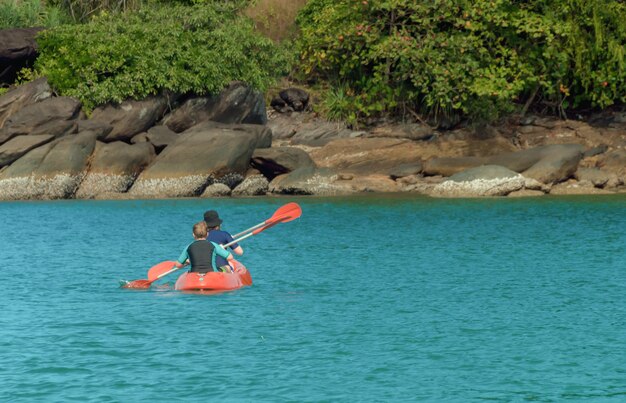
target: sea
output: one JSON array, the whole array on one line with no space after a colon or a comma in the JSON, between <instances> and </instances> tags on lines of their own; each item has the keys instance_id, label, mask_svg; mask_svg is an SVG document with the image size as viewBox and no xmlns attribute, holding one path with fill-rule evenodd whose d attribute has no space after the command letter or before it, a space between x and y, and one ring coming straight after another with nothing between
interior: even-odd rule
<instances>
[{"instance_id":1,"label":"sea","mask_svg":"<svg viewBox=\"0 0 626 403\"><path fill-rule=\"evenodd\" d=\"M325 198L306 197L98 201L0 202L0 402L481 402L626 401L626 195L551 197L516 199L436 199L404 194ZM300 219L274 226L241 242L245 254L239 258L252 274L253 286L225 293L182 293L172 288L179 273L170 274L148 290L121 289L124 281L146 278L148 269L161 261L176 259L192 238L192 227L208 209L218 210L225 230L236 233L265 220L287 202L297 202L303 210Z\"/></svg>"}]
</instances>

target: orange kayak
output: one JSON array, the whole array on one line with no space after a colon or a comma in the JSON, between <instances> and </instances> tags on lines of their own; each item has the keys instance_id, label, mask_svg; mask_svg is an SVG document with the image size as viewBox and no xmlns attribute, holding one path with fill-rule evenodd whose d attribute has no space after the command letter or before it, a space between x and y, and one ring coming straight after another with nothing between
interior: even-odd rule
<instances>
[{"instance_id":1,"label":"orange kayak","mask_svg":"<svg viewBox=\"0 0 626 403\"><path fill-rule=\"evenodd\" d=\"M212 272L203 273L187 272L181 275L177 280L175 284L175 289L183 291L194 291L203 290L222 291L233 290L247 286L252 285L251 275L244 265L237 261L233 261L234 267L234 273Z\"/></svg>"}]
</instances>

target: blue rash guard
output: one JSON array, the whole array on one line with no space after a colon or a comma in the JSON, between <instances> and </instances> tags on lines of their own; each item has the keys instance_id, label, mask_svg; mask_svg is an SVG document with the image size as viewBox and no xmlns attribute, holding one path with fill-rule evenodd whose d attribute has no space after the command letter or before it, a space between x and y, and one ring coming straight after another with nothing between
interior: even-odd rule
<instances>
[{"instance_id":1,"label":"blue rash guard","mask_svg":"<svg viewBox=\"0 0 626 403\"><path fill-rule=\"evenodd\" d=\"M203 240L196 240L188 245L183 251L178 259L178 263L183 264L188 260L190 261L191 267L190 271L203 273L211 271L219 271L220 265L216 265L216 258L220 257L226 261L226 258L231 254L216 243L201 239Z\"/></svg>"},{"instance_id":2,"label":"blue rash guard","mask_svg":"<svg viewBox=\"0 0 626 403\"><path fill-rule=\"evenodd\" d=\"M207 240L220 245L224 245L228 243L233 241L233 238L230 233L220 230L210 230L207 237ZM229 264L225 258L218 256L216 259L217 266L218 268ZM240 245L234 244L229 248L234 249Z\"/></svg>"}]
</instances>

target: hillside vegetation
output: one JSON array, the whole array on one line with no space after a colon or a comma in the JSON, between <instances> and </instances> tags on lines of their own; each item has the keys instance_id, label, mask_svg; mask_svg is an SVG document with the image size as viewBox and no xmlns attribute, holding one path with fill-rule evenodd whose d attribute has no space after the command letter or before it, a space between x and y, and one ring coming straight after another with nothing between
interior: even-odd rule
<instances>
[{"instance_id":1,"label":"hillside vegetation","mask_svg":"<svg viewBox=\"0 0 626 403\"><path fill-rule=\"evenodd\" d=\"M492 121L513 112L524 114L529 110L566 116L570 111L624 105L626 98L626 3L616 0L426 0L255 0L126 0L9 0L0 10L5 26L36 24L54 27L39 36L40 54L34 75L46 75L58 93L78 97L89 108L108 102L118 102L126 98L139 98L165 90L203 94L217 92L232 80L243 80L263 91L276 79L287 75L313 87L323 95L319 110L331 118L357 122L383 116L406 117L453 123L466 118L476 121Z\"/></svg>"}]
</instances>

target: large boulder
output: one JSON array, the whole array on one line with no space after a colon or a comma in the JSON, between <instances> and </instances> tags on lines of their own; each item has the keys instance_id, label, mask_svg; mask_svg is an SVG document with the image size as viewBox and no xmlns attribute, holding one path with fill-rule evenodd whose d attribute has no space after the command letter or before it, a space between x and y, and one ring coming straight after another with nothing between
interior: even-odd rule
<instances>
[{"instance_id":1,"label":"large boulder","mask_svg":"<svg viewBox=\"0 0 626 403\"><path fill-rule=\"evenodd\" d=\"M420 154L423 150L418 143L406 139L384 138L364 138L360 139L343 139L335 140L320 148L311 151L310 155L319 167L332 168L340 172L347 172L361 175L378 174L391 175L395 168L403 164L411 164L421 161Z\"/></svg>"},{"instance_id":2,"label":"large boulder","mask_svg":"<svg viewBox=\"0 0 626 403\"><path fill-rule=\"evenodd\" d=\"M7 142L0 146L0 168L13 162L31 150L40 146L55 138L51 135L42 134L40 135L21 135L13 138Z\"/></svg>"},{"instance_id":3,"label":"large boulder","mask_svg":"<svg viewBox=\"0 0 626 403\"><path fill-rule=\"evenodd\" d=\"M91 120L112 126L112 130L101 140L105 142L122 141L128 142L135 135L145 131L152 127L157 120L161 119L167 107L167 100L165 96L153 96L140 101L135 101L131 100L122 102L120 105L114 105L108 104L97 108L92 112Z\"/></svg>"},{"instance_id":4,"label":"large boulder","mask_svg":"<svg viewBox=\"0 0 626 403\"><path fill-rule=\"evenodd\" d=\"M10 84L14 82L17 74L22 68L32 66L37 56L37 44L35 40L36 35L44 28L37 27L32 28L17 28L0 30L0 83L6 83Z\"/></svg>"},{"instance_id":5,"label":"large boulder","mask_svg":"<svg viewBox=\"0 0 626 403\"><path fill-rule=\"evenodd\" d=\"M145 197L186 197L199 195L207 185L217 182L233 184L230 178L237 177L242 179L248 168L252 154L256 148L271 146L271 132L262 126L254 126L259 129L245 129L251 125L239 125L234 128L229 128L208 123L199 125L180 134L178 140L173 144L167 147L148 168L144 170L132 187L129 192L132 196Z\"/></svg>"},{"instance_id":6,"label":"large boulder","mask_svg":"<svg viewBox=\"0 0 626 403\"><path fill-rule=\"evenodd\" d=\"M269 192L276 194L301 195L333 195L345 193L344 189L334 184L338 177L334 171L327 169L317 169L313 167L303 167L287 174L277 176L269 185Z\"/></svg>"},{"instance_id":7,"label":"large boulder","mask_svg":"<svg viewBox=\"0 0 626 403\"><path fill-rule=\"evenodd\" d=\"M114 193L122 193L127 191L144 168L151 163L156 156L154 148L150 143L142 143L131 145L119 141L111 143L97 142L89 169L76 193L76 198L94 198L101 194Z\"/></svg>"},{"instance_id":8,"label":"large boulder","mask_svg":"<svg viewBox=\"0 0 626 403\"><path fill-rule=\"evenodd\" d=\"M525 178L518 173L501 166L491 165L487 165L469 169L465 171L452 175L449 179L435 186L430 195L436 197L473 197L496 196L505 196L512 192L517 191L523 188L525 183Z\"/></svg>"},{"instance_id":9,"label":"large boulder","mask_svg":"<svg viewBox=\"0 0 626 403\"><path fill-rule=\"evenodd\" d=\"M131 139L131 143L136 144L134 143L148 142L153 145L157 154L158 154L170 144L174 143L180 136L166 126L162 125L158 125L151 128L145 133L141 133L135 136Z\"/></svg>"},{"instance_id":10,"label":"large boulder","mask_svg":"<svg viewBox=\"0 0 626 403\"><path fill-rule=\"evenodd\" d=\"M96 141L96 136L92 134L78 134L57 139L29 152L0 173L0 200L46 199L63 199L72 197L83 178L90 157L94 149Z\"/></svg>"},{"instance_id":11,"label":"large boulder","mask_svg":"<svg viewBox=\"0 0 626 403\"><path fill-rule=\"evenodd\" d=\"M269 186L269 182L265 176L261 175L253 175L248 177L241 183L233 189L232 194L234 196L257 196L264 195L267 193Z\"/></svg>"},{"instance_id":12,"label":"large boulder","mask_svg":"<svg viewBox=\"0 0 626 403\"><path fill-rule=\"evenodd\" d=\"M424 165L424 174L450 176L465 170L483 165L499 165L545 183L554 183L565 180L574 174L585 149L583 145L576 144L560 144L554 145L541 146L530 149L514 152L510 152L496 155L479 157L435 158L428 160Z\"/></svg>"},{"instance_id":13,"label":"large boulder","mask_svg":"<svg viewBox=\"0 0 626 403\"><path fill-rule=\"evenodd\" d=\"M40 78L17 87L0 96L0 129L4 126L5 121L17 112L27 106L44 100L52 96L52 91L46 79L44 78Z\"/></svg>"},{"instance_id":14,"label":"large boulder","mask_svg":"<svg viewBox=\"0 0 626 403\"><path fill-rule=\"evenodd\" d=\"M542 183L553 184L564 181L572 177L576 171L579 163L582 158L585 147L577 144L566 144L562 145L551 145L543 147L541 154L542 158L529 168L522 172L524 176L535 179Z\"/></svg>"},{"instance_id":15,"label":"large boulder","mask_svg":"<svg viewBox=\"0 0 626 403\"><path fill-rule=\"evenodd\" d=\"M316 167L314 162L311 158L308 153L298 148L292 147L276 147L272 148L264 148L255 150L252 156L251 162L251 166L260 172L271 181L277 176L283 174L288 173L302 167Z\"/></svg>"},{"instance_id":16,"label":"large boulder","mask_svg":"<svg viewBox=\"0 0 626 403\"><path fill-rule=\"evenodd\" d=\"M6 121L0 132L0 144L5 142L18 135L37 135L44 134L58 137L75 132L77 127L76 120L79 115L81 104L78 100L68 97L47 98L47 99L26 106L15 113Z\"/></svg>"},{"instance_id":17,"label":"large boulder","mask_svg":"<svg viewBox=\"0 0 626 403\"><path fill-rule=\"evenodd\" d=\"M187 100L170 114L164 118L163 124L178 133L182 132L198 124L208 121L233 124L238 123L264 125L267 121L264 98L261 93L240 82L234 82L217 96L191 98Z\"/></svg>"}]
</instances>

